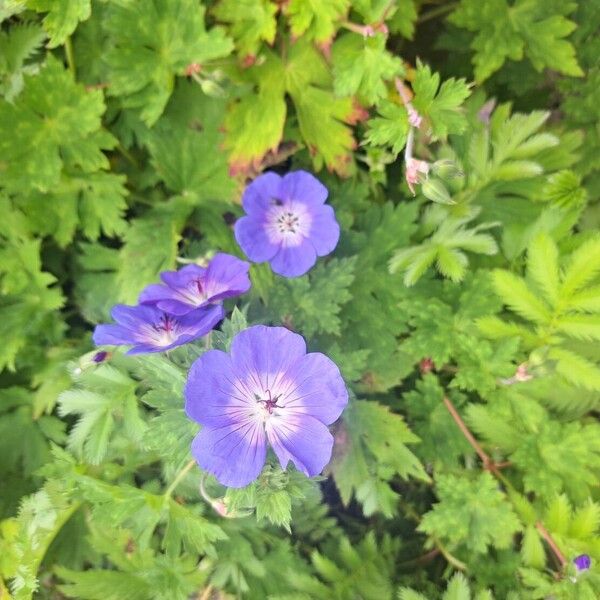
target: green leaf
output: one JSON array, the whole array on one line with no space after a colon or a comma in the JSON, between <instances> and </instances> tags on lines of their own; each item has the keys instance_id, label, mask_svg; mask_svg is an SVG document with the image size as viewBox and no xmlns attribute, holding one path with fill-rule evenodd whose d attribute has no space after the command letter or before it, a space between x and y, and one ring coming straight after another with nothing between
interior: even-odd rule
<instances>
[{"instance_id":1,"label":"green leaf","mask_svg":"<svg viewBox=\"0 0 600 600\"><path fill-rule=\"evenodd\" d=\"M561 298L568 298L589 283L593 281L600 272L600 238L594 237L581 245L571 256L565 270L561 286L560 293Z\"/></svg>"},{"instance_id":2,"label":"green leaf","mask_svg":"<svg viewBox=\"0 0 600 600\"><path fill-rule=\"evenodd\" d=\"M227 156L219 150L223 141L223 135L220 129L224 116L224 106L222 101L205 96L197 85L191 84L179 86L164 116L152 130L148 143L154 167L157 173L170 189L185 196L191 196L198 201L217 200L231 200L236 192L235 181L229 176L227 160ZM184 123L180 123L184 110L191 104L193 108ZM210 156L210 160L198 160L198 157Z\"/></svg>"},{"instance_id":3,"label":"green leaf","mask_svg":"<svg viewBox=\"0 0 600 600\"><path fill-rule=\"evenodd\" d=\"M559 279L558 248L552 239L548 234L542 233L535 238L531 243L528 250L527 272L528 278L534 282L543 294L551 306L555 305L558 299L559 291Z\"/></svg>"},{"instance_id":4,"label":"green leaf","mask_svg":"<svg viewBox=\"0 0 600 600\"><path fill-rule=\"evenodd\" d=\"M496 223L482 223L471 229L466 228L466 224L476 217L478 211L474 210L462 217L449 217L444 220L445 214L441 212L433 213L436 230L430 238L426 239L419 245L406 247L395 252L389 263L389 272L394 273L400 271L404 271L404 282L406 286L412 286L420 279L430 266L437 262L438 269L442 274L446 274L454 281L461 281L466 274L468 259L464 250L480 254L491 255L496 254L498 250L496 242L492 236L480 231L496 226ZM442 209L436 205L435 210Z\"/></svg>"},{"instance_id":5,"label":"green leaf","mask_svg":"<svg viewBox=\"0 0 600 600\"><path fill-rule=\"evenodd\" d=\"M65 43L66 39L73 33L79 22L87 20L91 14L91 0L26 0L27 7L40 12L45 12L49 13L44 17L43 25L49 36L50 40L48 46L50 48L54 48Z\"/></svg>"},{"instance_id":6,"label":"green leaf","mask_svg":"<svg viewBox=\"0 0 600 600\"><path fill-rule=\"evenodd\" d=\"M115 425L115 417L120 416L124 419L123 426L127 428L133 439L139 440L143 432L143 424L139 419L136 408L135 382L116 369L108 365L102 365L92 372L84 375L83 382L88 385L63 392L59 398L59 414L63 416L75 414L80 417L69 433L68 446L90 464L98 464L103 461L108 450L109 441Z\"/></svg>"},{"instance_id":7,"label":"green leaf","mask_svg":"<svg viewBox=\"0 0 600 600\"><path fill-rule=\"evenodd\" d=\"M386 37L381 33L368 37L362 37L351 32L337 39L332 48L334 87L335 93L340 96L357 95L359 102L368 105L374 104L387 95L387 89L385 83L402 73L402 61L386 51Z\"/></svg>"},{"instance_id":8,"label":"green leaf","mask_svg":"<svg viewBox=\"0 0 600 600\"><path fill-rule=\"evenodd\" d=\"M235 40L237 48L242 56L255 56L258 52L263 41L271 45L275 38L277 24L276 20L277 6L269 0L221 0L212 11L218 20L229 24L229 31Z\"/></svg>"},{"instance_id":9,"label":"green leaf","mask_svg":"<svg viewBox=\"0 0 600 600\"><path fill-rule=\"evenodd\" d=\"M224 499L229 515L241 515L248 511L255 511L257 523L267 520L274 525L284 527L289 533L292 516L292 503L304 498L309 483L304 476L295 471L289 472L267 465L257 480L244 488L228 488Z\"/></svg>"},{"instance_id":10,"label":"green leaf","mask_svg":"<svg viewBox=\"0 0 600 600\"><path fill-rule=\"evenodd\" d=\"M468 583L464 576L460 573L456 573L449 583L442 600L472 600Z\"/></svg>"},{"instance_id":11,"label":"green leaf","mask_svg":"<svg viewBox=\"0 0 600 600\"><path fill-rule=\"evenodd\" d=\"M528 525L523 535L523 539L521 549L521 554L525 565L542 569L546 562L545 550L538 532L534 525Z\"/></svg>"},{"instance_id":12,"label":"green leaf","mask_svg":"<svg viewBox=\"0 0 600 600\"><path fill-rule=\"evenodd\" d=\"M396 8L392 6L392 12L391 17L388 23L391 31L395 33L400 33L403 37L413 40L418 14L416 0L409 0L399 4ZM370 21L367 22L376 22L377 20Z\"/></svg>"},{"instance_id":13,"label":"green leaf","mask_svg":"<svg viewBox=\"0 0 600 600\"><path fill-rule=\"evenodd\" d=\"M269 314L276 315L282 322L290 324L296 330L301 332L309 338L318 333L340 334L341 324L339 314L343 305L352 298L348 288L354 280L355 258L333 259L327 263L320 262L308 275L293 279L280 279L277 284L271 291L268 304Z\"/></svg>"},{"instance_id":14,"label":"green leaf","mask_svg":"<svg viewBox=\"0 0 600 600\"><path fill-rule=\"evenodd\" d=\"M507 59L518 61L527 56L536 70L541 71L546 67L570 76L579 76L583 74L576 60L574 47L564 39L573 31L575 24L562 16L571 12L576 5L572 3L560 3L549 6L542 0L517 0L512 6L505 0L491 0L483 4L475 0L463 0L449 18L452 23L476 33L470 47L476 52L473 59L476 80L481 83L502 67Z\"/></svg>"},{"instance_id":15,"label":"green leaf","mask_svg":"<svg viewBox=\"0 0 600 600\"><path fill-rule=\"evenodd\" d=\"M44 191L50 190L59 183L61 173L65 167L79 169L87 173L107 168L108 161L102 150L114 147L116 140L107 132L101 129L101 118L105 108L101 90L88 91L81 85L75 83L70 73L66 71L57 59L50 56L39 75L26 77L23 91L13 105L0 99L0 180L5 186L18 191L37 189Z\"/></svg>"},{"instance_id":16,"label":"green leaf","mask_svg":"<svg viewBox=\"0 0 600 600\"><path fill-rule=\"evenodd\" d=\"M125 302L134 303L144 286L158 279L159 272L174 268L177 254L177 244L180 238L180 233L192 207L180 198L174 198L168 203L158 206L142 217L132 221L130 226L124 236L124 245L120 251L121 263L118 271L117 280L120 288L119 299Z\"/></svg>"},{"instance_id":17,"label":"green leaf","mask_svg":"<svg viewBox=\"0 0 600 600\"><path fill-rule=\"evenodd\" d=\"M344 412L344 425L337 430L334 457L329 467L345 504L349 503L354 491L363 505L363 510L367 516L379 511L390 518L395 512L395 494L389 487L387 482L395 473L405 479L410 476L427 481L428 477L419 461L406 445L420 441L406 425L401 417L392 413L384 406L372 401L355 401Z\"/></svg>"},{"instance_id":18,"label":"green leaf","mask_svg":"<svg viewBox=\"0 0 600 600\"><path fill-rule=\"evenodd\" d=\"M514 534L520 530L520 524L509 503L500 491L493 477L487 472L470 478L452 475L437 475L436 488L439 502L434 505L432 510L424 515L418 530L440 538L454 547L463 546L470 552L477 554L485 554L489 545L499 549L507 548L512 544Z\"/></svg>"},{"instance_id":19,"label":"green leaf","mask_svg":"<svg viewBox=\"0 0 600 600\"><path fill-rule=\"evenodd\" d=\"M183 75L187 67L194 64L203 65L217 58L228 56L234 45L221 28L216 27L206 31L204 17L205 9L193 0L166 0L144 6L135 0L120 0L110 4L105 24L109 37L109 50L106 56L111 84L108 91L111 95L121 97L123 106L139 109L141 118L148 126L152 126L161 115L172 93L176 75Z\"/></svg>"},{"instance_id":20,"label":"green leaf","mask_svg":"<svg viewBox=\"0 0 600 600\"><path fill-rule=\"evenodd\" d=\"M497 270L493 272L494 286L498 294L510 308L525 318L540 324L545 324L549 322L551 315L549 307L545 304L532 292L523 279L507 271Z\"/></svg>"},{"instance_id":21,"label":"green leaf","mask_svg":"<svg viewBox=\"0 0 600 600\"><path fill-rule=\"evenodd\" d=\"M30 65L25 64L36 52L42 44L45 38L44 31L37 25L33 23L14 24L8 31L0 31L0 94L10 101L14 100L23 87L24 74L36 71L38 67L34 64Z\"/></svg>"},{"instance_id":22,"label":"green leaf","mask_svg":"<svg viewBox=\"0 0 600 600\"><path fill-rule=\"evenodd\" d=\"M326 43L333 37L336 27L336 22L342 19L347 12L350 5L350 0L290 0L286 7L286 11L289 21L292 35L297 38L302 36L309 40L314 40L319 43Z\"/></svg>"},{"instance_id":23,"label":"green leaf","mask_svg":"<svg viewBox=\"0 0 600 600\"><path fill-rule=\"evenodd\" d=\"M341 175L350 174L352 156L351 151L355 145L351 130L344 124L354 121L354 107L350 98L338 98L330 91L331 77L323 58L313 47L306 43L297 42L291 49L286 68L286 87L294 103L300 132L309 149L314 156L314 161L318 169L324 164Z\"/></svg>"},{"instance_id":24,"label":"green leaf","mask_svg":"<svg viewBox=\"0 0 600 600\"><path fill-rule=\"evenodd\" d=\"M456 466L462 457L472 453L469 445L455 423L442 401L445 394L436 377L432 374L427 374L416 382L416 388L404 394L403 398L406 408L410 425L422 441L416 449L416 453L425 464L429 463ZM452 397L454 404L459 407L464 401L461 396L453 392Z\"/></svg>"},{"instance_id":25,"label":"green leaf","mask_svg":"<svg viewBox=\"0 0 600 600\"><path fill-rule=\"evenodd\" d=\"M428 65L423 65L419 60L417 67L415 78L412 85L415 94L413 105L418 112L429 121L433 135L438 138L444 138L450 133L460 133L466 128L467 122L461 111L461 106L466 98L470 95L470 90L464 79L457 80L453 78L445 80L440 87L440 77L438 73L433 73Z\"/></svg>"},{"instance_id":26,"label":"green leaf","mask_svg":"<svg viewBox=\"0 0 600 600\"><path fill-rule=\"evenodd\" d=\"M368 123L368 130L365 138L368 143L375 146L391 146L394 153L397 154L405 147L409 126L407 113L404 106L384 99L378 106L378 117L371 118Z\"/></svg>"},{"instance_id":27,"label":"green leaf","mask_svg":"<svg viewBox=\"0 0 600 600\"><path fill-rule=\"evenodd\" d=\"M277 148L281 140L287 112L285 98L285 76L281 60L273 53L266 51L263 63L250 70L243 76L243 81L257 88L256 93L243 95L235 102L230 105L224 124L226 132L225 145L229 152L231 168L234 173L248 171L251 167L258 169L260 162L266 153Z\"/></svg>"}]
</instances>

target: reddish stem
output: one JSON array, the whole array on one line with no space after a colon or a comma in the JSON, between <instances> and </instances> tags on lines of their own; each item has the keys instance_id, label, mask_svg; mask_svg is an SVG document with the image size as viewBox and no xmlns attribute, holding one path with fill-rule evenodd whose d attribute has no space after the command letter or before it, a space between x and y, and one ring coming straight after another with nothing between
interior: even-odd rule
<instances>
[{"instance_id":1,"label":"reddish stem","mask_svg":"<svg viewBox=\"0 0 600 600\"><path fill-rule=\"evenodd\" d=\"M551 535L539 520L536 524L536 528L540 534L545 540L559 562L562 569L568 564L568 562L558 547Z\"/></svg>"},{"instance_id":2,"label":"reddish stem","mask_svg":"<svg viewBox=\"0 0 600 600\"><path fill-rule=\"evenodd\" d=\"M495 473L497 472L497 467L480 445L470 431L464 422L449 398L444 397L443 402L465 437L470 444L481 459L485 469Z\"/></svg>"}]
</instances>

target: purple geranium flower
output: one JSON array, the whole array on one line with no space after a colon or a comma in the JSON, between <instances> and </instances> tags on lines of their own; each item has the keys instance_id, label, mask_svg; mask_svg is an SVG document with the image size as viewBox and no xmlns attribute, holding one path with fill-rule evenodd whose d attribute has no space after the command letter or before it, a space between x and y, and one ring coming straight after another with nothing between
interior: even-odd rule
<instances>
[{"instance_id":1,"label":"purple geranium flower","mask_svg":"<svg viewBox=\"0 0 600 600\"><path fill-rule=\"evenodd\" d=\"M146 287L142 292L139 299L140 304L155 305L160 309L173 315L184 315L200 307L217 302L223 299L240 295L248 291L251 285L248 275L249 263L231 255L220 253L215 255L206 268L193 264L184 267L178 271L169 271L161 273L162 284L153 284Z\"/></svg>"},{"instance_id":2,"label":"purple geranium flower","mask_svg":"<svg viewBox=\"0 0 600 600\"><path fill-rule=\"evenodd\" d=\"M589 570L591 566L591 560L590 556L586 554L582 554L574 558L573 562L578 572Z\"/></svg>"},{"instance_id":3,"label":"purple geranium flower","mask_svg":"<svg viewBox=\"0 0 600 600\"><path fill-rule=\"evenodd\" d=\"M172 316L153 306L136 306L116 305L110 313L117 324L103 324L96 326L93 336L94 344L99 345L133 345L127 354L135 354L165 351L189 342L205 335L223 318L224 314L223 308L219 305L202 308L183 316Z\"/></svg>"},{"instance_id":4,"label":"purple geranium flower","mask_svg":"<svg viewBox=\"0 0 600 600\"><path fill-rule=\"evenodd\" d=\"M328 194L327 188L308 172L296 171L282 177L270 171L256 178L246 189L241 202L247 214L238 220L235 226L236 239L248 258L255 262L269 261L274 272L287 277L295 277L305 274L315 263L318 256L325 256L333 251L339 239L340 230L332 207L324 204Z\"/></svg>"},{"instance_id":5,"label":"purple geranium flower","mask_svg":"<svg viewBox=\"0 0 600 600\"><path fill-rule=\"evenodd\" d=\"M253 326L239 333L232 342L230 354L217 350L210 350L195 361L190 370L185 390L187 416L204 426L192 443L192 452L199 465L217 478L221 484L231 487L244 487L258 477L265 463L268 440L284 469L290 460L308 477L319 474L331 458L333 438L327 427L339 417L348 400L348 393L337 366L322 353L306 353L304 338L281 327Z\"/></svg>"}]
</instances>

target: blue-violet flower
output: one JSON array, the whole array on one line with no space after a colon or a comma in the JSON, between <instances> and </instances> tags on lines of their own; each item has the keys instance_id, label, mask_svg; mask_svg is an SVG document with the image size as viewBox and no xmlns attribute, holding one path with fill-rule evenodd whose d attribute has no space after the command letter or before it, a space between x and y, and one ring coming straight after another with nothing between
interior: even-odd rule
<instances>
[{"instance_id":1,"label":"blue-violet flower","mask_svg":"<svg viewBox=\"0 0 600 600\"><path fill-rule=\"evenodd\" d=\"M340 229L331 206L324 204L328 195L327 188L308 172L296 170L282 177L270 171L256 178L246 189L243 195L242 202L246 214L236 222L235 229L236 240L249 259L255 262L269 261L274 272L287 277L296 277L305 274L315 263L318 256L325 256L334 250L339 239Z\"/></svg>"},{"instance_id":2,"label":"blue-violet flower","mask_svg":"<svg viewBox=\"0 0 600 600\"><path fill-rule=\"evenodd\" d=\"M573 562L578 572L589 570L591 566L591 560L590 556L586 554L582 554L574 558Z\"/></svg>"},{"instance_id":3,"label":"blue-violet flower","mask_svg":"<svg viewBox=\"0 0 600 600\"><path fill-rule=\"evenodd\" d=\"M210 350L197 359L191 367L185 389L186 414L203 426L192 444L192 453L201 468L214 475L221 484L231 487L244 487L258 477L265 463L268 441L285 470L290 459L298 469L308 476L319 475L331 458L333 438L327 427L339 417L348 400L348 393L338 368L329 358L320 353L307 353L303 337L284 328L257 325L240 332L232 341L230 354L217 350Z\"/></svg>"},{"instance_id":4,"label":"blue-violet flower","mask_svg":"<svg viewBox=\"0 0 600 600\"><path fill-rule=\"evenodd\" d=\"M165 351L189 342L203 336L212 330L224 316L224 311L221 305L214 305L196 310L183 316L170 315L153 306L137 306L115 305L110 313L117 324L103 324L96 326L93 336L94 344L99 345L133 345L127 354L135 354Z\"/></svg>"},{"instance_id":5,"label":"blue-violet flower","mask_svg":"<svg viewBox=\"0 0 600 600\"><path fill-rule=\"evenodd\" d=\"M184 315L196 309L227 298L240 295L248 291L251 285L248 275L249 263L226 253L218 253L212 259L206 268L193 264L188 265L177 271L169 271L161 273L162 284L153 284L146 287L142 292L139 298L141 304L153 305L166 312L173 315Z\"/></svg>"}]
</instances>

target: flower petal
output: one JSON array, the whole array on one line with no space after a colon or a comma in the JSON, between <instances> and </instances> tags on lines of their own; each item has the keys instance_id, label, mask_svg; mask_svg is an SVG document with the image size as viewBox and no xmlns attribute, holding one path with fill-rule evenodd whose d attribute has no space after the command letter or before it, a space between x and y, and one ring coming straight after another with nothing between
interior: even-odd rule
<instances>
[{"instance_id":1,"label":"flower petal","mask_svg":"<svg viewBox=\"0 0 600 600\"><path fill-rule=\"evenodd\" d=\"M204 290L208 301L214 301L242 294L246 292L250 289L251 284L248 276L249 264L245 261L231 255L223 253L218 253L212 259L207 268L204 283Z\"/></svg>"},{"instance_id":2,"label":"flower petal","mask_svg":"<svg viewBox=\"0 0 600 600\"><path fill-rule=\"evenodd\" d=\"M340 228L335 216L333 208L329 204L321 207L313 212L310 232L309 237L310 241L314 247L318 256L325 256L331 253L337 245L340 235Z\"/></svg>"},{"instance_id":3,"label":"flower petal","mask_svg":"<svg viewBox=\"0 0 600 600\"><path fill-rule=\"evenodd\" d=\"M289 386L290 390L285 392L281 401L286 414L301 415L309 415L317 419L326 425L333 423L340 415L348 403L348 392L339 370L333 361L323 354L319 353L309 353L297 361L287 372L287 378L294 383Z\"/></svg>"},{"instance_id":4,"label":"flower petal","mask_svg":"<svg viewBox=\"0 0 600 600\"><path fill-rule=\"evenodd\" d=\"M216 427L229 425L242 421L249 406L249 400L252 396L245 390L240 382L236 381L230 356L224 352L217 350L209 350L196 360L191 366L184 391L186 413L189 417L202 425Z\"/></svg>"},{"instance_id":5,"label":"flower petal","mask_svg":"<svg viewBox=\"0 0 600 600\"><path fill-rule=\"evenodd\" d=\"M184 316L197 309L198 307L191 304L187 304L178 300L164 299L156 302L156 307L170 315L179 316Z\"/></svg>"},{"instance_id":6,"label":"flower petal","mask_svg":"<svg viewBox=\"0 0 600 600\"><path fill-rule=\"evenodd\" d=\"M281 199L280 191L282 178L274 172L266 172L255 179L247 186L243 194L242 201L243 207L247 214L261 216L271 205L273 199Z\"/></svg>"},{"instance_id":7,"label":"flower petal","mask_svg":"<svg viewBox=\"0 0 600 600\"><path fill-rule=\"evenodd\" d=\"M309 239L303 239L299 245L293 246L282 246L277 253L270 261L271 267L274 272L285 277L297 277L305 274L313 267L317 260L317 256L315 248Z\"/></svg>"},{"instance_id":8,"label":"flower petal","mask_svg":"<svg viewBox=\"0 0 600 600\"><path fill-rule=\"evenodd\" d=\"M333 437L325 425L319 421L307 415L293 417L283 416L273 416L266 422L266 431L268 439L280 462L282 468L285 469L290 459L298 469L310 477L320 474L331 458L333 443Z\"/></svg>"},{"instance_id":9,"label":"flower petal","mask_svg":"<svg viewBox=\"0 0 600 600\"><path fill-rule=\"evenodd\" d=\"M278 244L273 244L269 239L267 235L264 222L255 217L244 216L236 222L234 230L236 240L250 261L256 262L263 262L271 259L276 254L280 247Z\"/></svg>"},{"instance_id":10,"label":"flower petal","mask_svg":"<svg viewBox=\"0 0 600 600\"><path fill-rule=\"evenodd\" d=\"M238 488L246 486L258 477L264 465L266 457L266 442L264 428L262 422L256 421L249 421L245 423L217 428L205 426L195 438L192 444L192 453L201 468L214 475L221 484L230 487Z\"/></svg>"},{"instance_id":11,"label":"flower petal","mask_svg":"<svg viewBox=\"0 0 600 600\"><path fill-rule=\"evenodd\" d=\"M101 324L96 326L93 335L94 344L98 346L103 345L128 345L136 343L130 330L120 325L108 324Z\"/></svg>"},{"instance_id":12,"label":"flower petal","mask_svg":"<svg viewBox=\"0 0 600 600\"><path fill-rule=\"evenodd\" d=\"M181 336L185 336L189 337L188 341L204 336L208 333L224 318L225 314L224 308L220 305L210 305L196 309L183 316L177 317L180 326ZM179 342L179 337L175 346L185 342Z\"/></svg>"},{"instance_id":13,"label":"flower petal","mask_svg":"<svg viewBox=\"0 0 600 600\"><path fill-rule=\"evenodd\" d=\"M134 306L122 305L115 305L111 311L112 318L119 324L129 329L136 331L142 325L155 322L159 320L163 312L152 306L138 305Z\"/></svg>"},{"instance_id":14,"label":"flower petal","mask_svg":"<svg viewBox=\"0 0 600 600\"><path fill-rule=\"evenodd\" d=\"M176 289L180 287L185 287L195 279L199 279L203 278L206 272L206 269L195 264L189 264L176 271L168 271L162 272L160 276L163 283L172 288Z\"/></svg>"},{"instance_id":15,"label":"flower petal","mask_svg":"<svg viewBox=\"0 0 600 600\"><path fill-rule=\"evenodd\" d=\"M300 170L286 174L281 181L281 185L282 201L300 202L312 207L320 206L326 201L328 194L327 188L315 177L306 171Z\"/></svg>"},{"instance_id":16,"label":"flower petal","mask_svg":"<svg viewBox=\"0 0 600 600\"><path fill-rule=\"evenodd\" d=\"M275 387L288 370L298 359L306 354L306 347L303 337L282 327L269 327L258 325L249 328L237 334L231 345L231 355L234 368L239 378L246 376L256 381L258 387L262 387L261 392Z\"/></svg>"},{"instance_id":17,"label":"flower petal","mask_svg":"<svg viewBox=\"0 0 600 600\"><path fill-rule=\"evenodd\" d=\"M139 296L138 301L141 304L150 304L156 306L159 301L171 297L172 293L168 287L160 284L150 284L143 289Z\"/></svg>"}]
</instances>

